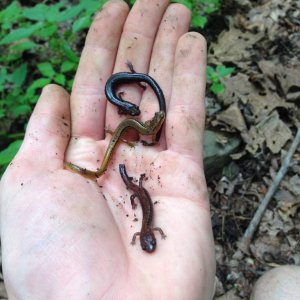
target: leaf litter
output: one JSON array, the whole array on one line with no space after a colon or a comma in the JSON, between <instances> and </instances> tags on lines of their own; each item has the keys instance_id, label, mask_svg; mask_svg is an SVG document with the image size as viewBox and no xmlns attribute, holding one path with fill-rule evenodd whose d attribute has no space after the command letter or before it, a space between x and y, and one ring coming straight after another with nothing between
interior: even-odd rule
<instances>
[{"instance_id":1,"label":"leaf litter","mask_svg":"<svg viewBox=\"0 0 300 300\"><path fill-rule=\"evenodd\" d=\"M275 177L294 139L300 120L300 2L296 0L281 1L277 0L252 1L244 0L235 0L231 1L223 1L226 8L226 18L228 25L208 47L208 64L212 66L221 65L228 67L235 67L235 73L220 80L226 87L224 93L210 96L218 109L207 120L207 128L226 133L237 133L243 145L237 153L231 155L237 175L231 179L225 171L210 177L209 188L212 210L212 220L216 246L217 260L216 299L249 299L254 284L259 277L267 271L277 266L293 264L300 266L300 148L295 152L288 170L265 212L250 246L250 253L246 254L239 249L238 244Z\"/></svg>"}]
</instances>

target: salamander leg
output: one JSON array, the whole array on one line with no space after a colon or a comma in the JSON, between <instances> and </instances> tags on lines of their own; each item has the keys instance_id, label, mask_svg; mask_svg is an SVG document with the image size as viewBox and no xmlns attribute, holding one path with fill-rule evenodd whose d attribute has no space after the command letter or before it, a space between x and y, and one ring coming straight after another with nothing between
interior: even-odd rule
<instances>
[{"instance_id":1,"label":"salamander leg","mask_svg":"<svg viewBox=\"0 0 300 300\"><path fill-rule=\"evenodd\" d=\"M136 73L136 71L134 69L132 62L128 61L127 60L126 64L129 69L131 73Z\"/></svg>"},{"instance_id":2,"label":"salamander leg","mask_svg":"<svg viewBox=\"0 0 300 300\"><path fill-rule=\"evenodd\" d=\"M143 181L146 176L146 174L144 173L140 175L139 182L139 187L141 187L142 189L142 185Z\"/></svg>"},{"instance_id":3,"label":"salamander leg","mask_svg":"<svg viewBox=\"0 0 300 300\"><path fill-rule=\"evenodd\" d=\"M129 69L131 73L137 73L134 69L133 64L129 61L128 60L126 64ZM142 82L137 82L138 85L145 90L147 87L146 85L141 83Z\"/></svg>"},{"instance_id":4,"label":"salamander leg","mask_svg":"<svg viewBox=\"0 0 300 300\"><path fill-rule=\"evenodd\" d=\"M142 140L141 141L142 145L147 146L153 146L157 144L159 142L155 141L147 142L148 141Z\"/></svg>"},{"instance_id":5,"label":"salamander leg","mask_svg":"<svg viewBox=\"0 0 300 300\"><path fill-rule=\"evenodd\" d=\"M123 109L119 107L118 112L119 115L123 115L128 113L127 112L123 110ZM126 94L124 91L122 91L118 93L117 96L122 100L124 100L122 96Z\"/></svg>"},{"instance_id":6,"label":"salamander leg","mask_svg":"<svg viewBox=\"0 0 300 300\"><path fill-rule=\"evenodd\" d=\"M133 142L123 138L121 138L122 142L126 143L128 146L133 147L136 145L136 142ZM113 135L114 133L114 131L110 129L105 129L105 133L108 134Z\"/></svg>"},{"instance_id":7,"label":"salamander leg","mask_svg":"<svg viewBox=\"0 0 300 300\"><path fill-rule=\"evenodd\" d=\"M134 245L136 241L136 237L141 235L141 233L140 232L136 232L133 236L131 243L131 245Z\"/></svg>"},{"instance_id":8,"label":"salamander leg","mask_svg":"<svg viewBox=\"0 0 300 300\"><path fill-rule=\"evenodd\" d=\"M144 90L147 88L146 84L140 83L142 82L137 82L138 87L139 86Z\"/></svg>"},{"instance_id":9,"label":"salamander leg","mask_svg":"<svg viewBox=\"0 0 300 300\"><path fill-rule=\"evenodd\" d=\"M117 94L119 98L123 100L122 96L126 93L123 91L122 91Z\"/></svg>"},{"instance_id":10,"label":"salamander leg","mask_svg":"<svg viewBox=\"0 0 300 300\"><path fill-rule=\"evenodd\" d=\"M131 203L132 209L136 209L137 205L134 200L137 196L138 195L134 194L130 196Z\"/></svg>"},{"instance_id":11,"label":"salamander leg","mask_svg":"<svg viewBox=\"0 0 300 300\"><path fill-rule=\"evenodd\" d=\"M166 236L161 228L157 227L152 229L154 230L152 231L158 231L160 234L162 239L166 239L167 236Z\"/></svg>"},{"instance_id":12,"label":"salamander leg","mask_svg":"<svg viewBox=\"0 0 300 300\"><path fill-rule=\"evenodd\" d=\"M133 177L132 176L128 176L128 178L131 182L133 179Z\"/></svg>"}]
</instances>

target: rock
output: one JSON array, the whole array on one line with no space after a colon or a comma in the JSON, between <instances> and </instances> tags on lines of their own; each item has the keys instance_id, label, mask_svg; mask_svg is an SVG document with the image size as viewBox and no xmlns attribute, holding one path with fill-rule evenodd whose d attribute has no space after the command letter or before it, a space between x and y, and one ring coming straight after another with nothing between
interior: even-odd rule
<instances>
[{"instance_id":1,"label":"rock","mask_svg":"<svg viewBox=\"0 0 300 300\"><path fill-rule=\"evenodd\" d=\"M300 298L300 266L286 266L275 268L265 273L256 283L254 287L253 291L251 295L251 300L296 300Z\"/></svg>"}]
</instances>

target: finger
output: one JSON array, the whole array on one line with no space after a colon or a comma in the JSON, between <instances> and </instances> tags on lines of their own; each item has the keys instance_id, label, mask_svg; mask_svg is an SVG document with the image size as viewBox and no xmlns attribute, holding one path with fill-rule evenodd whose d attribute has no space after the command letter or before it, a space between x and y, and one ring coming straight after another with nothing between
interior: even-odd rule
<instances>
[{"instance_id":1,"label":"finger","mask_svg":"<svg viewBox=\"0 0 300 300\"><path fill-rule=\"evenodd\" d=\"M55 170L63 167L64 155L70 136L70 109L69 96L64 89L57 85L52 84L44 87L42 93L30 118L22 146L16 158L18 160L23 160L28 162L32 169ZM35 169L31 167L35 165Z\"/></svg>"},{"instance_id":2,"label":"finger","mask_svg":"<svg viewBox=\"0 0 300 300\"><path fill-rule=\"evenodd\" d=\"M110 76L112 72L119 41L124 23L128 13L128 6L124 1L118 0L108 2L96 16L89 30L84 47L75 79L71 96L72 126L72 136L92 138L96 140L102 139L104 135L105 110L106 104L106 98L104 92L104 87L107 80Z\"/></svg>"},{"instance_id":3,"label":"finger","mask_svg":"<svg viewBox=\"0 0 300 300\"><path fill-rule=\"evenodd\" d=\"M143 0L138 0L133 7L125 23L115 64L114 73L122 71L129 71L126 65L127 61L131 61L136 72L148 73L149 63L154 40L163 14L169 3L169 0L157 0L153 1ZM124 98L132 103L139 104L142 91L135 85L129 85L120 87L120 90L125 91ZM120 116L118 115L118 111L112 104L108 103L107 108L107 119L106 123L109 128L115 128L120 121Z\"/></svg>"},{"instance_id":4,"label":"finger","mask_svg":"<svg viewBox=\"0 0 300 300\"><path fill-rule=\"evenodd\" d=\"M173 4L168 7L161 21L154 45L150 64L149 75L153 77L158 83L162 89L165 97L167 107L168 107L168 103L171 97L173 72L174 70L174 63L176 47L179 39L182 35L188 31L189 27L191 14L189 9L182 5L178 4ZM151 88L147 88L143 96L140 107L142 112L142 120L147 120L151 118L154 112L158 110L158 106L155 94ZM160 147L165 149L165 144L163 134L160 140Z\"/></svg>"},{"instance_id":5,"label":"finger","mask_svg":"<svg viewBox=\"0 0 300 300\"><path fill-rule=\"evenodd\" d=\"M203 137L205 117L205 107L204 103L206 74L206 40L199 34L194 32L190 32L181 37L178 43L175 56L175 63L171 101L169 107L166 125L166 137L168 150L169 149L182 154L188 156L195 161L202 164L202 153Z\"/></svg>"}]
</instances>

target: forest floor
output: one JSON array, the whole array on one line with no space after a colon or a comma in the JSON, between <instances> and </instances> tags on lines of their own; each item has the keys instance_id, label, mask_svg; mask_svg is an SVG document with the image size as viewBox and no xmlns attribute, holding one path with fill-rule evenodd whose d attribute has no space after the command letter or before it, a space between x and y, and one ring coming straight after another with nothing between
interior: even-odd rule
<instances>
[{"instance_id":1,"label":"forest floor","mask_svg":"<svg viewBox=\"0 0 300 300\"><path fill-rule=\"evenodd\" d=\"M215 16L207 27L208 31L203 33L209 41L208 65L224 65L228 67L235 67L235 73L229 78L221 79L226 86L225 92L217 96L207 95L207 128L229 133L238 133L242 145L238 152L230 156L233 161L220 172L209 179L209 187L217 260L217 278L216 297L223 296L217 299L249 299L255 281L263 274L274 267L291 264L300 265L300 147L293 155L287 172L265 212L249 248L244 251L241 239L259 204L266 194L274 179L295 137L300 119L299 103L300 97L300 2L295 0L282 1L278 0L255 1L237 0L223 2L222 15ZM226 137L219 143L225 145L231 141Z\"/></svg>"},{"instance_id":2,"label":"forest floor","mask_svg":"<svg viewBox=\"0 0 300 300\"><path fill-rule=\"evenodd\" d=\"M217 142L221 148L231 143L232 136L239 141L240 147L236 153L230 155L230 163L209 176L208 181L211 204L212 222L216 247L217 271L216 298L226 300L249 299L254 284L261 275L274 267L291 264L300 265L300 148L293 154L288 171L267 208L249 247L245 250L242 246L241 239L256 210L270 187L295 137L300 119L299 107L300 103L300 2L296 0L223 0L222 10L220 14L212 15L206 28L202 33L208 39L208 64L212 66L221 65L235 68L235 73L220 80L226 85L225 92L217 96L207 91L206 101L207 113L206 128L224 134ZM3 281L0 285L0 299L7 299Z\"/></svg>"}]
</instances>

